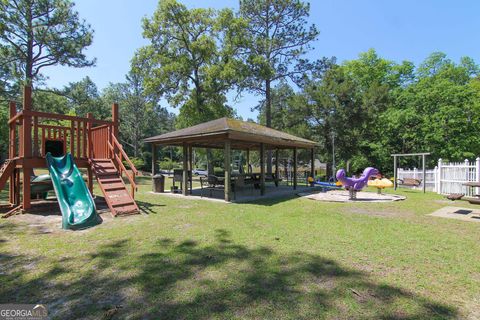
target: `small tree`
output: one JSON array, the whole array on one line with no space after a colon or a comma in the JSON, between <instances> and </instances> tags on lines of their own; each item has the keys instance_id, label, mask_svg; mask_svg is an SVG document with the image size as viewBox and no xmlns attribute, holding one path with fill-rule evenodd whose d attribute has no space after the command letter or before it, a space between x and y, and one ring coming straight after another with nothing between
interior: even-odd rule
<instances>
[{"instance_id":1,"label":"small tree","mask_svg":"<svg viewBox=\"0 0 480 320\"><path fill-rule=\"evenodd\" d=\"M95 60L88 60L83 50L92 43L93 32L88 24L79 18L78 13L73 9L74 3L68 0L0 0L0 48L5 64L13 65L16 73L27 85L31 85L34 80L42 79L41 72L44 67L59 65L74 67L94 66Z\"/></svg>"}]
</instances>

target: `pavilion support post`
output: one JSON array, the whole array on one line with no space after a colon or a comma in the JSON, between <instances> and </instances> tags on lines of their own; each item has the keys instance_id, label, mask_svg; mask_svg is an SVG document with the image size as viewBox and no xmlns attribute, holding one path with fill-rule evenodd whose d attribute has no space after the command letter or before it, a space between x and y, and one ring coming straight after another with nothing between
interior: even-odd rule
<instances>
[{"instance_id":1,"label":"pavilion support post","mask_svg":"<svg viewBox=\"0 0 480 320\"><path fill-rule=\"evenodd\" d=\"M250 166L250 149L247 149L246 152L246 171L247 173L251 173Z\"/></svg>"},{"instance_id":2,"label":"pavilion support post","mask_svg":"<svg viewBox=\"0 0 480 320\"><path fill-rule=\"evenodd\" d=\"M422 167L423 177L422 181L423 189L423 193L427 192L426 191L426 165L425 167L426 157L424 153L422 156Z\"/></svg>"},{"instance_id":3,"label":"pavilion support post","mask_svg":"<svg viewBox=\"0 0 480 320\"><path fill-rule=\"evenodd\" d=\"M152 177L154 176L156 171L157 153L157 149L156 145L152 143L152 158L151 171Z\"/></svg>"},{"instance_id":4,"label":"pavilion support post","mask_svg":"<svg viewBox=\"0 0 480 320\"><path fill-rule=\"evenodd\" d=\"M188 151L189 169L190 174L189 181L189 193L192 194L193 186L193 148L191 145L188 147Z\"/></svg>"},{"instance_id":5,"label":"pavilion support post","mask_svg":"<svg viewBox=\"0 0 480 320\"><path fill-rule=\"evenodd\" d=\"M28 209L31 207L30 194L30 189L31 177L32 169L31 164L28 159L32 158L32 143L31 128L32 130L31 116L25 115L23 119L22 134L23 141L20 142L23 144L23 155L24 159L23 168L23 209ZM24 86L23 99L24 103L23 108L24 111L30 111L32 103L31 90L32 90L30 86Z\"/></svg>"},{"instance_id":6,"label":"pavilion support post","mask_svg":"<svg viewBox=\"0 0 480 320\"><path fill-rule=\"evenodd\" d=\"M314 181L315 179L315 163L314 152L314 148L312 148L311 151L311 172L310 176L311 176ZM312 182L312 186L314 185Z\"/></svg>"},{"instance_id":7,"label":"pavilion support post","mask_svg":"<svg viewBox=\"0 0 480 320\"><path fill-rule=\"evenodd\" d=\"M393 156L394 158L394 190L397 190L397 156Z\"/></svg>"},{"instance_id":8,"label":"pavilion support post","mask_svg":"<svg viewBox=\"0 0 480 320\"><path fill-rule=\"evenodd\" d=\"M298 148L294 147L293 152L293 189L296 190L297 188L297 149Z\"/></svg>"},{"instance_id":9,"label":"pavilion support post","mask_svg":"<svg viewBox=\"0 0 480 320\"><path fill-rule=\"evenodd\" d=\"M230 200L231 202L231 143L228 139L224 144L224 172L225 170L224 179L225 177L224 183L225 201L229 202Z\"/></svg>"},{"instance_id":10,"label":"pavilion support post","mask_svg":"<svg viewBox=\"0 0 480 320\"><path fill-rule=\"evenodd\" d=\"M263 196L265 193L265 145L266 144L262 143L260 145L260 187L261 195Z\"/></svg>"},{"instance_id":11,"label":"pavilion support post","mask_svg":"<svg viewBox=\"0 0 480 320\"><path fill-rule=\"evenodd\" d=\"M274 178L276 187L278 187L279 182L279 150L280 149L276 148L275 153L275 176Z\"/></svg>"},{"instance_id":12,"label":"pavilion support post","mask_svg":"<svg viewBox=\"0 0 480 320\"><path fill-rule=\"evenodd\" d=\"M188 192L188 148L187 144L184 143L183 146L183 169L182 194L185 196L187 196Z\"/></svg>"}]
</instances>

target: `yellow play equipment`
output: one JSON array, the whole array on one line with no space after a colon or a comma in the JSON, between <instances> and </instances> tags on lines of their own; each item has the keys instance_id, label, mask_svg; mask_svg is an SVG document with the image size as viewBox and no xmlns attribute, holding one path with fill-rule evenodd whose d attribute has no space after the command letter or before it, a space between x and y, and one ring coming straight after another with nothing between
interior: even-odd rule
<instances>
[{"instance_id":1,"label":"yellow play equipment","mask_svg":"<svg viewBox=\"0 0 480 320\"><path fill-rule=\"evenodd\" d=\"M378 179L370 180L368 182L368 186L376 187L377 189L378 194L381 194L382 190L382 189L387 188L393 187L393 182L390 180L386 178Z\"/></svg>"}]
</instances>

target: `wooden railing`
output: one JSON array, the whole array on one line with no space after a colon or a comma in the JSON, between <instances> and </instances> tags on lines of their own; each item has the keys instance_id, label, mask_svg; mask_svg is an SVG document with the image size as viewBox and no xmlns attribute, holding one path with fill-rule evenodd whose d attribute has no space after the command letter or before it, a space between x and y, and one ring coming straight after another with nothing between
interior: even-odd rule
<instances>
[{"instance_id":1,"label":"wooden railing","mask_svg":"<svg viewBox=\"0 0 480 320\"><path fill-rule=\"evenodd\" d=\"M120 173L122 177L124 172L131 185L131 193L133 199L137 188L135 179L138 171L127 155L122 146L118 141L116 137L111 133L111 142L109 141L107 142L112 156L113 161ZM131 173L130 175L128 171L123 162L124 159L130 169Z\"/></svg>"},{"instance_id":2,"label":"wooden railing","mask_svg":"<svg viewBox=\"0 0 480 320\"><path fill-rule=\"evenodd\" d=\"M93 157L90 150L96 150L98 145L103 146L104 150L105 158L108 158L108 152L107 147L104 141L108 136L97 137L93 134L89 139L89 131L96 132L98 128L114 126L114 122L94 119L90 117L86 118L67 115L52 114L48 113L24 110L16 114L9 120L10 136L9 157L42 157L46 156L45 141L58 141L63 143L63 153L70 152L74 158L79 159L80 158L84 159ZM30 130L30 134L26 133L26 124ZM53 120L61 123L59 124L52 124ZM14 109L14 104L11 108L11 114ZM94 148L89 148L90 142ZM66 122L69 125L61 125Z\"/></svg>"}]
</instances>

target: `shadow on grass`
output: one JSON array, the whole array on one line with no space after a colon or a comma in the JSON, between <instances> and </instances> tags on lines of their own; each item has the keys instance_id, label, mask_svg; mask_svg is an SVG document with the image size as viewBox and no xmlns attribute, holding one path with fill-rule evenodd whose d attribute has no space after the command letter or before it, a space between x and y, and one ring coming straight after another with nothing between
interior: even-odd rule
<instances>
[{"instance_id":1,"label":"shadow on grass","mask_svg":"<svg viewBox=\"0 0 480 320\"><path fill-rule=\"evenodd\" d=\"M160 204L156 204L149 202L135 200L141 212L145 214L154 214L158 213L152 208L159 207L163 207L166 205Z\"/></svg>"},{"instance_id":2,"label":"shadow on grass","mask_svg":"<svg viewBox=\"0 0 480 320\"><path fill-rule=\"evenodd\" d=\"M38 274L27 276L29 265L43 262L34 261L23 255L2 254L2 285L0 289L0 303L14 302L21 303L47 303L52 318L139 319L190 319L235 318L306 319L337 318L413 319L452 318L457 316L456 310L399 288L375 282L361 271L345 268L334 261L321 256L298 252L285 255L265 247L250 248L233 242L226 230L216 230L214 243L204 244L189 240L178 243L168 238L156 240L148 251L135 250L139 245L128 239L114 241L96 248L94 252L84 257L79 255L72 258L58 258L48 264L48 268ZM10 225L3 224L1 230L4 235L12 231Z\"/></svg>"}]
</instances>

